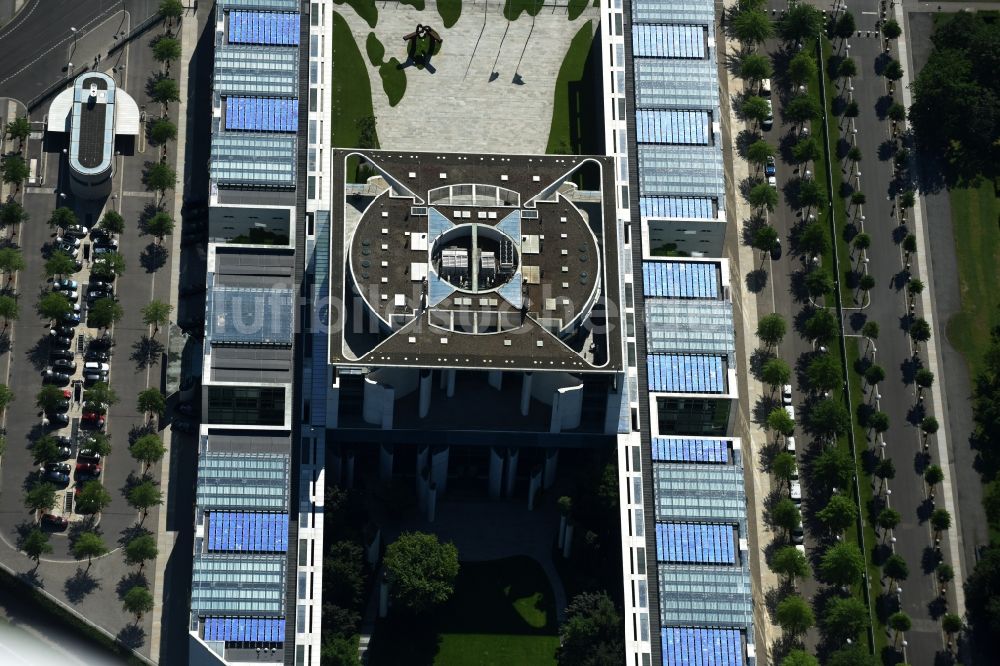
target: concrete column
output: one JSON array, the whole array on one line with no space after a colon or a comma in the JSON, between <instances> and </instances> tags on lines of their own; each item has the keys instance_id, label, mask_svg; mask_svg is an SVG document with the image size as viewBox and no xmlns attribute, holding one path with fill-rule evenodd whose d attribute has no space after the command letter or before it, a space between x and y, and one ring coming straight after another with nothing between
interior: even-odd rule
<instances>
[{"instance_id":1,"label":"concrete column","mask_svg":"<svg viewBox=\"0 0 1000 666\"><path fill-rule=\"evenodd\" d=\"M524 372L522 375L522 384L520 408L522 416L527 416L529 412L531 396L533 374L530 372Z\"/></svg>"},{"instance_id":2,"label":"concrete column","mask_svg":"<svg viewBox=\"0 0 1000 666\"><path fill-rule=\"evenodd\" d=\"M430 456L431 479L437 486L439 493L443 495L446 492L447 484L450 446L434 446Z\"/></svg>"},{"instance_id":3,"label":"concrete column","mask_svg":"<svg viewBox=\"0 0 1000 666\"><path fill-rule=\"evenodd\" d=\"M450 398L454 397L457 371L454 369L448 369L444 371L446 382L446 396Z\"/></svg>"},{"instance_id":4,"label":"concrete column","mask_svg":"<svg viewBox=\"0 0 1000 666\"><path fill-rule=\"evenodd\" d=\"M429 455L430 449L429 445L423 444L418 447L416 458L415 473L415 488L420 508L424 508L424 502L426 498L426 484L428 468L430 457Z\"/></svg>"},{"instance_id":5,"label":"concrete column","mask_svg":"<svg viewBox=\"0 0 1000 666\"><path fill-rule=\"evenodd\" d=\"M542 469L540 466L536 466L532 471L530 478L528 497L528 510L533 511L535 499L538 492L541 488L542 482Z\"/></svg>"},{"instance_id":6,"label":"concrete column","mask_svg":"<svg viewBox=\"0 0 1000 666\"><path fill-rule=\"evenodd\" d=\"M386 576L384 573L380 582L379 599L379 618L385 618L387 615L389 603L389 584Z\"/></svg>"},{"instance_id":7,"label":"concrete column","mask_svg":"<svg viewBox=\"0 0 1000 666\"><path fill-rule=\"evenodd\" d=\"M519 453L519 449L515 448L508 449L507 466L507 474L505 491L505 495L510 497L513 493L516 477Z\"/></svg>"},{"instance_id":8,"label":"concrete column","mask_svg":"<svg viewBox=\"0 0 1000 666\"><path fill-rule=\"evenodd\" d=\"M503 375L502 371L498 370L492 370L488 372L488 384L492 387L498 391L502 389L502 383Z\"/></svg>"},{"instance_id":9,"label":"concrete column","mask_svg":"<svg viewBox=\"0 0 1000 666\"><path fill-rule=\"evenodd\" d=\"M381 418L381 428L385 430L389 430L393 429L395 394L394 388L390 386L386 386L384 392Z\"/></svg>"},{"instance_id":10,"label":"concrete column","mask_svg":"<svg viewBox=\"0 0 1000 666\"><path fill-rule=\"evenodd\" d=\"M431 482L428 489L427 504L427 521L432 523L435 519L436 511L436 504L438 491L436 483Z\"/></svg>"},{"instance_id":11,"label":"concrete column","mask_svg":"<svg viewBox=\"0 0 1000 666\"><path fill-rule=\"evenodd\" d=\"M349 489L353 487L355 462L355 456L353 451L349 451L346 455L345 485L345 487Z\"/></svg>"},{"instance_id":12,"label":"concrete column","mask_svg":"<svg viewBox=\"0 0 1000 666\"><path fill-rule=\"evenodd\" d=\"M568 523L566 529L562 552L564 559L569 559L571 552L573 529L574 527L572 523Z\"/></svg>"},{"instance_id":13,"label":"concrete column","mask_svg":"<svg viewBox=\"0 0 1000 666\"><path fill-rule=\"evenodd\" d=\"M544 474L542 486L545 490L553 486L555 481L559 455L559 448L550 448L545 451L544 470Z\"/></svg>"},{"instance_id":14,"label":"concrete column","mask_svg":"<svg viewBox=\"0 0 1000 666\"><path fill-rule=\"evenodd\" d=\"M564 545L566 529L568 520L566 515L561 515L558 535L557 546L561 551Z\"/></svg>"},{"instance_id":15,"label":"concrete column","mask_svg":"<svg viewBox=\"0 0 1000 666\"><path fill-rule=\"evenodd\" d=\"M369 565L373 566L377 563L380 549L381 533L380 529L376 529L373 538L367 548L367 560Z\"/></svg>"},{"instance_id":16,"label":"concrete column","mask_svg":"<svg viewBox=\"0 0 1000 666\"><path fill-rule=\"evenodd\" d=\"M550 433L556 434L561 432L562 426L561 408L562 394L558 391L553 394L551 406L550 419Z\"/></svg>"},{"instance_id":17,"label":"concrete column","mask_svg":"<svg viewBox=\"0 0 1000 666\"><path fill-rule=\"evenodd\" d=\"M498 451L496 447L491 447L489 454L490 465L489 466L489 495L492 499L500 497L504 460Z\"/></svg>"},{"instance_id":18,"label":"concrete column","mask_svg":"<svg viewBox=\"0 0 1000 666\"><path fill-rule=\"evenodd\" d=\"M390 444L380 444L380 480L387 481L391 479L394 456L394 447Z\"/></svg>"},{"instance_id":19,"label":"concrete column","mask_svg":"<svg viewBox=\"0 0 1000 666\"><path fill-rule=\"evenodd\" d=\"M419 410L418 414L420 418L425 418L429 412L431 402L432 384L432 370L426 369L421 371L419 382Z\"/></svg>"}]
</instances>

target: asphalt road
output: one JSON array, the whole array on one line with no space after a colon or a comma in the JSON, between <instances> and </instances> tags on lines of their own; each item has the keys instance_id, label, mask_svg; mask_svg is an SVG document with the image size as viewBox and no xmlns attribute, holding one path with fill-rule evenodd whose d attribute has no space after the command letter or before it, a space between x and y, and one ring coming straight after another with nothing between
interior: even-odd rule
<instances>
[{"instance_id":1,"label":"asphalt road","mask_svg":"<svg viewBox=\"0 0 1000 666\"><path fill-rule=\"evenodd\" d=\"M59 197L61 145L33 140L28 145L29 157L37 157L47 150L43 158L45 183L26 192L23 203L31 218L20 231L19 240L28 267L20 273L21 319L14 325L10 383L19 398L7 409L8 448L0 472L0 535L10 543L16 542L18 527L31 517L22 509L23 484L33 465L27 443L38 434L39 416L33 400L41 385L38 371L45 365L45 351L37 343L46 336L46 323L38 318L33 307L45 282L41 248L53 238L46 222L55 206L66 205L75 209L83 224L93 226L105 204L119 207L127 225L119 243L127 265L125 274L117 281L117 292L125 317L115 326L116 352L112 359L110 381L121 400L109 410L108 427L114 450L105 462L103 482L114 500L101 515L99 528L112 548L137 523L137 512L128 506L121 491L140 470L128 453L129 431L144 420L136 410L136 395L148 385L161 386L161 364L143 366L132 353L148 329L141 321L141 308L153 298L168 300L170 264L168 259L160 266L147 260L155 240L140 233L139 220L145 206L155 201L140 182L145 162L157 159L155 147L121 144L113 189L118 198L94 203ZM73 605L93 621L115 634L132 623L132 618L123 612L117 590L121 578L133 572L122 560L120 552L110 554L94 565L96 585L74 587L69 581L78 566L60 563L72 560L67 536L57 535L52 538L54 551L39 569L41 581L50 592ZM124 88L142 105L150 105L144 94L146 77L158 67L142 39L129 46ZM124 635L141 650L146 649L151 616L146 615L140 635L133 631ZM0 545L0 559L19 570L25 569L23 557ZM144 526L155 531L158 517L154 509L146 519ZM46 110L43 106L31 119L40 119Z\"/></svg>"},{"instance_id":2,"label":"asphalt road","mask_svg":"<svg viewBox=\"0 0 1000 666\"><path fill-rule=\"evenodd\" d=\"M127 27L122 11L123 6L130 16L132 25L136 25L157 11L159 0L29 0L14 19L0 28L0 51L5 55L0 60L0 88L4 95L27 102L67 75L66 64L73 62L76 70L84 64L93 65L96 57L105 55L114 43L113 35ZM78 28L74 37L73 27Z\"/></svg>"}]
</instances>

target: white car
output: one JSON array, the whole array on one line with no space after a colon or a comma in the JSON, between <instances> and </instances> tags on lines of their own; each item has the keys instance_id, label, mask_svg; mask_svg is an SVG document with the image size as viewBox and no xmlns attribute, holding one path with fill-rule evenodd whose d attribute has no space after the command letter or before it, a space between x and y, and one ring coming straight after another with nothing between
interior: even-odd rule
<instances>
[{"instance_id":1,"label":"white car","mask_svg":"<svg viewBox=\"0 0 1000 666\"><path fill-rule=\"evenodd\" d=\"M796 450L796 442L794 436L787 436L786 439L786 451L794 455Z\"/></svg>"},{"instance_id":2,"label":"white car","mask_svg":"<svg viewBox=\"0 0 1000 666\"><path fill-rule=\"evenodd\" d=\"M806 550L804 544L796 544L795 547L802 555L806 555Z\"/></svg>"},{"instance_id":3,"label":"white car","mask_svg":"<svg viewBox=\"0 0 1000 666\"><path fill-rule=\"evenodd\" d=\"M801 483L797 481L792 481L790 485L790 497L795 504L800 504L802 500L802 496Z\"/></svg>"},{"instance_id":4,"label":"white car","mask_svg":"<svg viewBox=\"0 0 1000 666\"><path fill-rule=\"evenodd\" d=\"M84 365L84 373L106 373L109 371L110 367L108 363L98 362L86 362Z\"/></svg>"},{"instance_id":5,"label":"white car","mask_svg":"<svg viewBox=\"0 0 1000 666\"><path fill-rule=\"evenodd\" d=\"M766 78L761 80L760 87L760 92L762 96L767 97L771 96L771 78Z\"/></svg>"},{"instance_id":6,"label":"white car","mask_svg":"<svg viewBox=\"0 0 1000 666\"><path fill-rule=\"evenodd\" d=\"M56 241L58 243L63 243L71 245L74 247L79 247L81 243L81 238L73 236L61 235L62 236L57 236Z\"/></svg>"},{"instance_id":7,"label":"white car","mask_svg":"<svg viewBox=\"0 0 1000 666\"><path fill-rule=\"evenodd\" d=\"M769 186L776 188L777 186L776 176L767 176L767 182Z\"/></svg>"},{"instance_id":8,"label":"white car","mask_svg":"<svg viewBox=\"0 0 1000 666\"><path fill-rule=\"evenodd\" d=\"M784 408L790 419L795 420L795 413L794 406L789 404L785 404Z\"/></svg>"},{"instance_id":9,"label":"white car","mask_svg":"<svg viewBox=\"0 0 1000 666\"><path fill-rule=\"evenodd\" d=\"M782 397L784 405L792 405L792 386L789 384L784 384L782 391Z\"/></svg>"}]
</instances>

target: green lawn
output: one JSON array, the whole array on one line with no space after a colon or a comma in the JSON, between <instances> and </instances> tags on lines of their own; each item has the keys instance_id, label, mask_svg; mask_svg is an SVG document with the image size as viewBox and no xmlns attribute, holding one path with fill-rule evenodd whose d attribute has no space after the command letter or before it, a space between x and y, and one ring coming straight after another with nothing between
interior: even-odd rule
<instances>
[{"instance_id":1,"label":"green lawn","mask_svg":"<svg viewBox=\"0 0 1000 666\"><path fill-rule=\"evenodd\" d=\"M435 664L439 666L463 666L468 664L505 666L509 664L528 666L555 664L555 651L558 646L556 611L553 594L545 573L536 561L523 556L487 562L462 562L454 598L431 617L415 619L392 617L377 624L369 653L369 664L373 666Z\"/></svg>"},{"instance_id":2,"label":"green lawn","mask_svg":"<svg viewBox=\"0 0 1000 666\"><path fill-rule=\"evenodd\" d=\"M369 27L374 28L378 20L378 9L374 0L333 0L337 4L347 4L354 9L359 16L368 23Z\"/></svg>"},{"instance_id":3,"label":"green lawn","mask_svg":"<svg viewBox=\"0 0 1000 666\"><path fill-rule=\"evenodd\" d=\"M335 147L356 147L360 136L359 119L374 116L370 81L365 61L346 21L339 13L333 11L333 23L331 31L331 42L333 50L333 92L331 96L332 134L332 142Z\"/></svg>"},{"instance_id":4,"label":"green lawn","mask_svg":"<svg viewBox=\"0 0 1000 666\"><path fill-rule=\"evenodd\" d=\"M456 24L462 12L462 0L437 0L436 6L443 23L444 28L449 28Z\"/></svg>"},{"instance_id":5,"label":"green lawn","mask_svg":"<svg viewBox=\"0 0 1000 666\"><path fill-rule=\"evenodd\" d=\"M1000 266L1000 204L993 182L983 178L978 186L950 189L951 212L961 291L962 311L954 315L947 323L947 336L952 345L964 356L973 378L981 371L982 356L989 346L990 328L1000 323L1000 290L996 289L997 271Z\"/></svg>"},{"instance_id":6,"label":"green lawn","mask_svg":"<svg viewBox=\"0 0 1000 666\"><path fill-rule=\"evenodd\" d=\"M506 0L503 13L507 20L516 20L520 15L523 12L530 16L535 16L541 11L543 4L543 0Z\"/></svg>"},{"instance_id":7,"label":"green lawn","mask_svg":"<svg viewBox=\"0 0 1000 666\"><path fill-rule=\"evenodd\" d=\"M550 154L588 154L598 151L586 149L596 142L600 145L603 134L599 124L601 111L598 100L594 97L589 63L594 34L593 24L589 20L577 31L565 55L557 77L553 105L553 115L546 152Z\"/></svg>"}]
</instances>

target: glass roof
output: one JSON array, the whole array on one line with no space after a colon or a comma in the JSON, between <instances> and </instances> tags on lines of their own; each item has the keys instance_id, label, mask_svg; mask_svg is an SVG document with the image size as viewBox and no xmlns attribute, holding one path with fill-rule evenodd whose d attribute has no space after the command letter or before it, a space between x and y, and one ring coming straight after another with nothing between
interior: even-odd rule
<instances>
[{"instance_id":1,"label":"glass roof","mask_svg":"<svg viewBox=\"0 0 1000 666\"><path fill-rule=\"evenodd\" d=\"M207 335L212 344L227 344L253 346L277 346L290 347L292 343L293 309L291 289L244 288L213 286L207 316L209 324Z\"/></svg>"},{"instance_id":2,"label":"glass roof","mask_svg":"<svg viewBox=\"0 0 1000 666\"><path fill-rule=\"evenodd\" d=\"M726 301L702 301L649 298L646 303L647 346L650 353L674 352L691 353L734 354L735 344L732 304Z\"/></svg>"}]
</instances>

